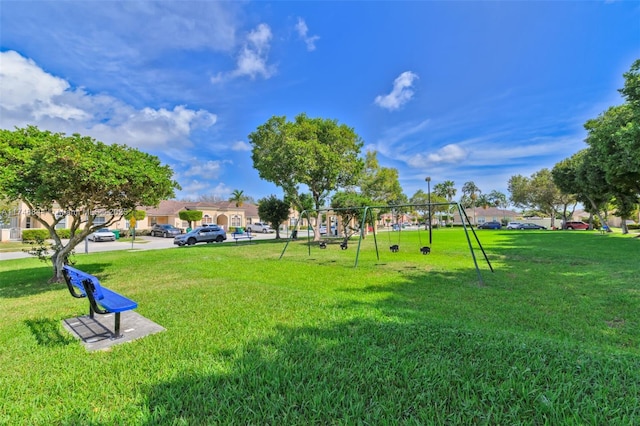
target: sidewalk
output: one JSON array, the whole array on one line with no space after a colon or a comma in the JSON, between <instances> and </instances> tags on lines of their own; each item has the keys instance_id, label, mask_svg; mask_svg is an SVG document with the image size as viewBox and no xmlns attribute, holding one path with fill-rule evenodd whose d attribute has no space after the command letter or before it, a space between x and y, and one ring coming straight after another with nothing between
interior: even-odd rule
<instances>
[{"instance_id":1,"label":"sidewalk","mask_svg":"<svg viewBox=\"0 0 640 426\"><path fill-rule=\"evenodd\" d=\"M143 242L122 242L118 240L111 242L96 242L88 241L82 242L75 247L76 254L94 253L98 252L120 250L150 250L161 249L178 248L178 246L173 244L174 238L167 238L144 236L138 236L135 241L145 241ZM31 255L20 250L20 251L0 253L0 261L33 257ZM258 233L254 233L254 240L269 239L275 239L275 233L264 234ZM236 244L229 233L227 239L223 244ZM285 239L285 234L280 236ZM69 240L63 240L64 243Z\"/></svg>"}]
</instances>

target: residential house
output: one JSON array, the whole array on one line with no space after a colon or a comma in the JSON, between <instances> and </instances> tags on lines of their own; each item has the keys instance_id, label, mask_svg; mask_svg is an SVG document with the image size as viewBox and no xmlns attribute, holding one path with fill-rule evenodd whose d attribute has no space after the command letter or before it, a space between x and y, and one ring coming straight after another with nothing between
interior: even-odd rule
<instances>
[{"instance_id":1,"label":"residential house","mask_svg":"<svg viewBox=\"0 0 640 426\"><path fill-rule=\"evenodd\" d=\"M203 219L191 225L195 227L205 224L217 224L228 230L231 227L237 227L260 221L256 205L245 203L241 206L236 206L234 202L223 201L217 202L188 202L172 200L164 200L159 203L158 207L141 207L146 213L146 217L135 224L136 230L144 230L149 229L155 224L170 224L182 229L188 228L189 224L179 218L179 212L183 210L199 210L203 212ZM0 236L1 240L17 240L21 239L22 230L44 228L44 226L32 216L30 211L24 203L20 203L11 216L9 230L4 230ZM128 230L130 226L129 220L123 218L109 227L113 229ZM53 215L62 215L66 213L53 207L52 212L39 213L46 221L53 221ZM66 228L70 222L70 218L66 215L55 228L61 229ZM106 223L109 216L107 214L95 217L95 224Z\"/></svg>"}]
</instances>

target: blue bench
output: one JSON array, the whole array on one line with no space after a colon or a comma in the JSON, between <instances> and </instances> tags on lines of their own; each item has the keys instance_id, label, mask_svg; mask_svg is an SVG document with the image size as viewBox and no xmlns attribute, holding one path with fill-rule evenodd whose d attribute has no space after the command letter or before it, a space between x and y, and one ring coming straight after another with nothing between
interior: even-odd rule
<instances>
[{"instance_id":1,"label":"blue bench","mask_svg":"<svg viewBox=\"0 0 640 426\"><path fill-rule=\"evenodd\" d=\"M112 334L112 338L117 338L122 337L120 330L120 313L126 311L135 309L138 306L136 302L129 299L101 285L96 277L70 266L66 265L63 268L63 273L68 288L72 296L76 298L88 298L90 309L90 318L94 318L95 313L103 315L106 314L115 313L115 326Z\"/></svg>"},{"instance_id":2,"label":"blue bench","mask_svg":"<svg viewBox=\"0 0 640 426\"><path fill-rule=\"evenodd\" d=\"M242 233L234 233L236 232L232 233L232 238L235 240L236 244L237 244L239 240L245 239L249 240L249 244L254 237L250 232Z\"/></svg>"}]
</instances>

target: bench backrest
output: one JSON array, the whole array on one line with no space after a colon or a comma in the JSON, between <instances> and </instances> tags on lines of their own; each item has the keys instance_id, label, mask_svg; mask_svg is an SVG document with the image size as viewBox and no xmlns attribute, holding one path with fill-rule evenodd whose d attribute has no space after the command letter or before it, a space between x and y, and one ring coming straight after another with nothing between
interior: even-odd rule
<instances>
[{"instance_id":1,"label":"bench backrest","mask_svg":"<svg viewBox=\"0 0 640 426\"><path fill-rule=\"evenodd\" d=\"M77 288L83 296L86 296L87 292L91 292L95 300L100 300L104 298L100 284L98 279L94 276L82 271L67 265L64 265L63 270L68 286L71 285ZM73 296L73 288L68 288L72 293Z\"/></svg>"}]
</instances>

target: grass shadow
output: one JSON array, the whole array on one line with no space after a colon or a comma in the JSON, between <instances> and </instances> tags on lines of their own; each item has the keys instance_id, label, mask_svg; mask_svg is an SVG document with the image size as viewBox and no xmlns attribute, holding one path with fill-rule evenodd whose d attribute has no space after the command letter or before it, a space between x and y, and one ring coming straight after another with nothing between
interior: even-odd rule
<instances>
[{"instance_id":1,"label":"grass shadow","mask_svg":"<svg viewBox=\"0 0 640 426\"><path fill-rule=\"evenodd\" d=\"M634 415L634 397L622 386L614 386L606 392L589 391L583 387L583 382L593 380L604 385L600 369L608 370L619 367L619 360L587 353L552 342L522 340L508 336L448 328L426 323L385 323L363 319L356 319L322 327L278 328L272 337L247 343L238 355L215 354L215 362L227 366L216 373L188 370L177 373L175 379L151 386L144 390L144 407L147 417L141 424L212 424L216 423L263 424L485 424L546 424L571 419L577 422L589 420L602 424ZM619 369L623 383L638 383L637 359ZM580 358L580 366L567 361L574 356ZM609 413L601 407L618 407Z\"/></svg>"},{"instance_id":2,"label":"grass shadow","mask_svg":"<svg viewBox=\"0 0 640 426\"><path fill-rule=\"evenodd\" d=\"M67 333L63 334L60 329L60 321L43 318L33 319L25 320L24 322L34 336L38 345L47 347L64 346L68 345L74 342L74 339Z\"/></svg>"},{"instance_id":3,"label":"grass shadow","mask_svg":"<svg viewBox=\"0 0 640 426\"><path fill-rule=\"evenodd\" d=\"M0 299L4 298L8 299L25 297L58 290L65 286L64 282L49 283L53 273L52 266L43 264L39 267L26 268L7 270L0 272ZM78 266L79 269L96 276L100 279L106 278L108 275L101 275L107 265L103 263L90 263Z\"/></svg>"}]
</instances>

